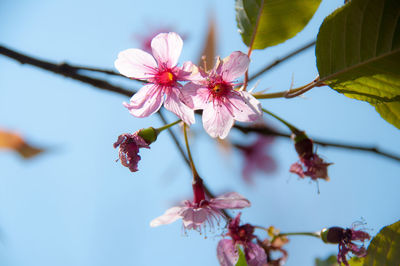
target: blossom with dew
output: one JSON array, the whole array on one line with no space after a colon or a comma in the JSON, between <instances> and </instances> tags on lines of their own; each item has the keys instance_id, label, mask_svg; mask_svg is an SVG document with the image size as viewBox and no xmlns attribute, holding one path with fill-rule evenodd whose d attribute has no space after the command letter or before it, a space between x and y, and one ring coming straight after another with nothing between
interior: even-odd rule
<instances>
[{"instance_id":1,"label":"blossom with dew","mask_svg":"<svg viewBox=\"0 0 400 266\"><path fill-rule=\"evenodd\" d=\"M247 183L251 183L253 174L257 171L261 171L264 173L271 173L276 170L277 166L276 162L272 156L267 153L274 139L271 137L260 136L259 135L257 139L253 144L247 145L234 144L234 146L242 152L244 160L243 165L242 174L243 178Z\"/></svg>"},{"instance_id":2,"label":"blossom with dew","mask_svg":"<svg viewBox=\"0 0 400 266\"><path fill-rule=\"evenodd\" d=\"M250 60L248 56L242 52L236 51L226 58L222 60L218 58L216 64L213 69L207 72L199 68L197 74L192 74L191 81L184 86L183 94L185 95L185 101L188 105L196 110L203 110L202 118L204 128L209 135L214 138L218 137L222 139L227 136L235 120L241 122L253 122L259 120L262 115L261 104L248 92L235 90L234 87L238 85L234 81L244 74L248 67Z\"/></svg>"},{"instance_id":3,"label":"blossom with dew","mask_svg":"<svg viewBox=\"0 0 400 266\"><path fill-rule=\"evenodd\" d=\"M220 240L217 246L217 256L221 266L235 266L239 258L238 245L240 245L243 247L246 261L249 266L261 266L266 264L267 258L266 254L263 248L256 244L251 241L257 237L253 235L255 227L249 224L245 224L240 226L240 219L241 213L240 213L232 220L231 220L228 226L228 231L227 235L231 237L231 239L224 239Z\"/></svg>"},{"instance_id":4,"label":"blossom with dew","mask_svg":"<svg viewBox=\"0 0 400 266\"><path fill-rule=\"evenodd\" d=\"M132 96L129 103L124 103L124 106L128 108L130 113L137 117L146 117L158 111L163 103L165 108L176 114L180 118L187 124L194 124L194 111L186 105L182 100L183 98L181 90L183 86L177 81L185 81L190 77L191 73L190 69L192 65L190 62L185 63L182 68L177 66L178 61L183 45L183 41L177 33L171 32L169 33L161 33L152 39L151 43L152 51L152 55L140 49L128 49L119 53L118 58L115 62L115 66L121 74L130 78L142 80L148 82L137 93Z\"/></svg>"},{"instance_id":5,"label":"blossom with dew","mask_svg":"<svg viewBox=\"0 0 400 266\"><path fill-rule=\"evenodd\" d=\"M145 148L150 149L149 145L156 140L157 136L157 132L154 128L150 127L150 128L138 130L132 134L126 133L120 135L115 143L113 144L114 148L119 148L119 158L122 165L129 168L132 173L138 171L138 163L141 158L139 154L139 148Z\"/></svg>"},{"instance_id":6,"label":"blossom with dew","mask_svg":"<svg viewBox=\"0 0 400 266\"><path fill-rule=\"evenodd\" d=\"M328 171L327 167L333 163L327 163L321 158L313 151L313 141L306 136L304 132L299 132L295 137L295 148L299 156L300 162L293 163L290 168L290 172L297 174L299 177L303 178L306 176L310 177L312 180L323 179L327 181L329 180Z\"/></svg>"},{"instance_id":7,"label":"blossom with dew","mask_svg":"<svg viewBox=\"0 0 400 266\"><path fill-rule=\"evenodd\" d=\"M364 257L367 255L367 251L363 245L361 246L352 242L355 241L363 242L371 239L369 234L361 230L356 230L353 228L349 228L345 229L340 227L332 227L327 229L326 228L321 231L321 238L325 243L329 243L338 244L338 249L339 249L337 258L337 262L338 262L340 266L342 262L347 266L349 265L346 256L350 251L358 257Z\"/></svg>"},{"instance_id":8,"label":"blossom with dew","mask_svg":"<svg viewBox=\"0 0 400 266\"><path fill-rule=\"evenodd\" d=\"M222 215L222 209L240 209L251 206L250 202L245 198L236 192L232 192L224 194L215 198L207 199L205 198L205 194L201 179L194 183L193 185L194 201L185 200L181 206L179 206L170 208L162 215L151 221L150 226L155 227L162 225L169 224L181 218L183 222L184 229L193 229L201 232L201 228L208 226L213 229L214 225L214 221L219 222Z\"/></svg>"}]
</instances>

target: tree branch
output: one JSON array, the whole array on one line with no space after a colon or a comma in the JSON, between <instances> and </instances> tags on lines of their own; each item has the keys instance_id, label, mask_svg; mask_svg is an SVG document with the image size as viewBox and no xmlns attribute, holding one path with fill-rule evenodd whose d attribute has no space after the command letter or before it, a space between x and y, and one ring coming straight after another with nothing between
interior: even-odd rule
<instances>
[{"instance_id":1,"label":"tree branch","mask_svg":"<svg viewBox=\"0 0 400 266\"><path fill-rule=\"evenodd\" d=\"M38 59L17 52L0 45L0 54L13 59L21 63L22 64L26 64L34 66L72 79L77 80L101 89L121 94L129 97L133 95L135 92L114 85L104 80L91 77L77 73L78 68L64 63L59 64L51 63L51 62Z\"/></svg>"},{"instance_id":2,"label":"tree branch","mask_svg":"<svg viewBox=\"0 0 400 266\"><path fill-rule=\"evenodd\" d=\"M316 138L312 138L313 142L321 146L328 147L333 147L351 150L355 150L374 153L381 156L400 162L400 155L396 155L373 146L360 145L356 145L329 141L323 140ZM273 136L287 138L291 138L291 134L280 132L274 129L267 126L244 126L237 124L233 126L240 131L245 134L252 133L257 133L263 135L269 136Z\"/></svg>"},{"instance_id":3,"label":"tree branch","mask_svg":"<svg viewBox=\"0 0 400 266\"><path fill-rule=\"evenodd\" d=\"M249 82L256 78L265 73L271 69L275 67L281 63L302 52L315 45L316 41L315 40L306 44L294 51L293 51L285 56L277 59L273 62L269 64L259 71L251 76L250 78L249 76L248 82Z\"/></svg>"}]
</instances>

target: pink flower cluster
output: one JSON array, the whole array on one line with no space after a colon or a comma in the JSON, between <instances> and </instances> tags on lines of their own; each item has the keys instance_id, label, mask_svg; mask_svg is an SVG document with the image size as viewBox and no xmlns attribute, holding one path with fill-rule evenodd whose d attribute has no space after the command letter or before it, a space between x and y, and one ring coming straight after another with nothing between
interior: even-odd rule
<instances>
[{"instance_id":1,"label":"pink flower cluster","mask_svg":"<svg viewBox=\"0 0 400 266\"><path fill-rule=\"evenodd\" d=\"M234 52L229 56L222 60L218 58L216 65L211 71L207 72L189 62L185 62L182 67L178 67L178 60L182 50L183 42L180 36L173 32L168 33L160 33L151 40L152 55L139 49L130 49L120 52L115 62L115 66L121 74L133 79L143 80L147 83L131 98L129 103L124 103L131 114L137 117L146 117L158 111L163 104L165 108L174 113L188 125L195 123L194 110L203 110L203 125L208 134L213 137L225 138L228 134L235 121L246 122L252 122L261 118L262 112L260 103L249 92L236 90L238 84L234 81L244 74L248 67L250 60L248 56L238 51ZM182 82L187 82L183 86Z\"/></svg>"}]
</instances>

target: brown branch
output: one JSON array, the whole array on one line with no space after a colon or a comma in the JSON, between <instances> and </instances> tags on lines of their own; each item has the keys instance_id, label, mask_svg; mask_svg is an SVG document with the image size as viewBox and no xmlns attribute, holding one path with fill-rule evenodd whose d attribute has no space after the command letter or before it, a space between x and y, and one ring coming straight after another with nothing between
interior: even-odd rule
<instances>
[{"instance_id":1,"label":"brown branch","mask_svg":"<svg viewBox=\"0 0 400 266\"><path fill-rule=\"evenodd\" d=\"M315 45L316 41L313 41L306 44L301 47L281 58L276 59L275 61L269 64L259 71L251 76L248 80L249 82L256 78L265 73L271 69L275 67L281 63L302 52Z\"/></svg>"},{"instance_id":2,"label":"brown branch","mask_svg":"<svg viewBox=\"0 0 400 266\"><path fill-rule=\"evenodd\" d=\"M121 94L127 96L132 96L135 92L123 88L112 84L104 80L91 77L77 73L77 67L71 66L65 63L57 64L42 60L34 58L7 48L0 45L0 54L13 59L23 64L32 65L45 70L85 83L104 90L110 91Z\"/></svg>"},{"instance_id":3,"label":"brown branch","mask_svg":"<svg viewBox=\"0 0 400 266\"><path fill-rule=\"evenodd\" d=\"M373 146L360 145L356 145L337 142L335 142L312 138L314 143L326 147L333 147L351 150L355 150L374 153L381 156L400 162L400 156L383 150ZM244 126L237 124L233 126L240 131L245 134L252 133L257 133L263 135L269 136L273 136L287 138L291 138L291 134L278 131L274 129L267 126Z\"/></svg>"}]
</instances>

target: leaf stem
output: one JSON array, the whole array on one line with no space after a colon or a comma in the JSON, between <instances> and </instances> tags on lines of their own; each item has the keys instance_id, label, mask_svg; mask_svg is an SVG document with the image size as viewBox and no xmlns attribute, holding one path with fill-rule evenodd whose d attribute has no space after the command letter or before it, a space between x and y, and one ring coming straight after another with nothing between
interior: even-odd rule
<instances>
[{"instance_id":1,"label":"leaf stem","mask_svg":"<svg viewBox=\"0 0 400 266\"><path fill-rule=\"evenodd\" d=\"M307 84L297 88L279 92L262 94L251 94L257 99L262 99L281 98L293 98L301 95L315 87L320 87L326 85L319 79L318 75L313 81Z\"/></svg>"},{"instance_id":2,"label":"leaf stem","mask_svg":"<svg viewBox=\"0 0 400 266\"><path fill-rule=\"evenodd\" d=\"M256 21L249 45L248 53L247 54L249 58L250 58L253 48L254 43L259 25L260 20L264 5L264 0L261 0L260 7L259 11L258 12ZM243 86L243 90L246 90L248 82L248 68L245 73L245 76Z\"/></svg>"},{"instance_id":3,"label":"leaf stem","mask_svg":"<svg viewBox=\"0 0 400 266\"><path fill-rule=\"evenodd\" d=\"M301 131L297 128L288 122L271 112L267 110L264 108L262 108L263 112L268 114L276 119L281 122L289 128L293 134L299 134Z\"/></svg>"}]
</instances>

